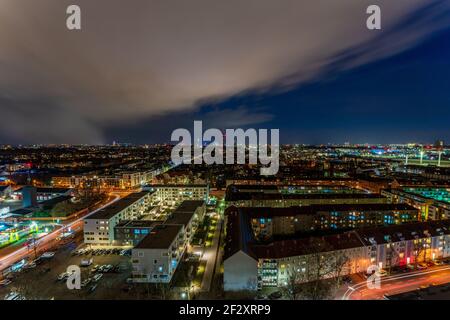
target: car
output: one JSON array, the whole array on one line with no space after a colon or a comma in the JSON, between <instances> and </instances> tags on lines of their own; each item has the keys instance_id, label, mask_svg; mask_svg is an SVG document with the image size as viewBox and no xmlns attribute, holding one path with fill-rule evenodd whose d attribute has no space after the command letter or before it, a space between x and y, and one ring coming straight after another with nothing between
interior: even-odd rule
<instances>
[{"instance_id":1,"label":"car","mask_svg":"<svg viewBox=\"0 0 450 320\"><path fill-rule=\"evenodd\" d=\"M381 270L378 271L379 275L382 276L386 276L388 274L386 270L381 269Z\"/></svg>"},{"instance_id":2,"label":"car","mask_svg":"<svg viewBox=\"0 0 450 320\"><path fill-rule=\"evenodd\" d=\"M438 260L434 260L433 263L435 266L439 266L444 265L444 262Z\"/></svg>"},{"instance_id":3,"label":"car","mask_svg":"<svg viewBox=\"0 0 450 320\"><path fill-rule=\"evenodd\" d=\"M97 264L95 265L94 266L91 270L93 272L99 271L98 270L100 266L100 265Z\"/></svg>"},{"instance_id":4,"label":"car","mask_svg":"<svg viewBox=\"0 0 450 320\"><path fill-rule=\"evenodd\" d=\"M255 299L256 300L267 300L268 298L266 295L260 294L256 296Z\"/></svg>"},{"instance_id":5,"label":"car","mask_svg":"<svg viewBox=\"0 0 450 320\"><path fill-rule=\"evenodd\" d=\"M89 292L94 292L96 289L98 285L96 284L95 284L89 288Z\"/></svg>"},{"instance_id":6,"label":"car","mask_svg":"<svg viewBox=\"0 0 450 320\"><path fill-rule=\"evenodd\" d=\"M124 256L125 255L127 250L126 249L122 249L124 250L121 250L119 254L120 256Z\"/></svg>"},{"instance_id":7,"label":"car","mask_svg":"<svg viewBox=\"0 0 450 320\"><path fill-rule=\"evenodd\" d=\"M41 256L42 259L50 259L54 257L55 256L55 252L44 252Z\"/></svg>"},{"instance_id":8,"label":"car","mask_svg":"<svg viewBox=\"0 0 450 320\"><path fill-rule=\"evenodd\" d=\"M12 291L14 292L11 292L7 295L5 296L4 300L24 300L24 299L19 293Z\"/></svg>"},{"instance_id":9,"label":"car","mask_svg":"<svg viewBox=\"0 0 450 320\"><path fill-rule=\"evenodd\" d=\"M64 272L60 274L59 274L57 278L58 281L61 281L67 279L69 277L69 273L68 272Z\"/></svg>"},{"instance_id":10,"label":"car","mask_svg":"<svg viewBox=\"0 0 450 320\"><path fill-rule=\"evenodd\" d=\"M93 281L98 282L103 276L103 274L96 274L92 279Z\"/></svg>"},{"instance_id":11,"label":"car","mask_svg":"<svg viewBox=\"0 0 450 320\"><path fill-rule=\"evenodd\" d=\"M417 267L420 271L421 270L428 268L428 265L425 263L419 263Z\"/></svg>"},{"instance_id":12,"label":"car","mask_svg":"<svg viewBox=\"0 0 450 320\"><path fill-rule=\"evenodd\" d=\"M86 267L90 266L93 262L93 258L88 259L86 258L84 259L82 259L80 263L81 268L82 267Z\"/></svg>"},{"instance_id":13,"label":"car","mask_svg":"<svg viewBox=\"0 0 450 320\"><path fill-rule=\"evenodd\" d=\"M8 279L3 279L5 280L1 280L0 283L0 287L5 287L12 283L12 281Z\"/></svg>"},{"instance_id":14,"label":"car","mask_svg":"<svg viewBox=\"0 0 450 320\"><path fill-rule=\"evenodd\" d=\"M86 278L88 279L83 280L81 284L81 287L85 287L93 280L90 278Z\"/></svg>"},{"instance_id":15,"label":"car","mask_svg":"<svg viewBox=\"0 0 450 320\"><path fill-rule=\"evenodd\" d=\"M269 294L268 298L271 300L277 300L281 298L282 297L282 293L280 291L276 291L274 292L270 294Z\"/></svg>"},{"instance_id":16,"label":"car","mask_svg":"<svg viewBox=\"0 0 450 320\"><path fill-rule=\"evenodd\" d=\"M104 272L110 272L113 268L114 270L114 266L112 264L108 264L108 266L107 264L104 270Z\"/></svg>"}]
</instances>

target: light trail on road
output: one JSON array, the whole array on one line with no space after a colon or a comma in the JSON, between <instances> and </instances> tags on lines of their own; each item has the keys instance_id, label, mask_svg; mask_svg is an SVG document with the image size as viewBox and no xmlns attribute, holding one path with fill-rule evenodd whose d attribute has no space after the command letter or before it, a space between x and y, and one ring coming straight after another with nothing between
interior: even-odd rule
<instances>
[{"instance_id":1,"label":"light trail on road","mask_svg":"<svg viewBox=\"0 0 450 320\"><path fill-rule=\"evenodd\" d=\"M445 266L430 270L417 271L405 274L393 275L394 276L381 277L381 289L368 289L366 280L353 286L349 286L348 290L342 296L341 300L351 300L353 296L359 293L361 299L365 295L364 299L381 299L384 295L404 292L413 290L423 285L429 285L433 283L443 283L450 282L450 266ZM439 277L435 276L439 273Z\"/></svg>"}]
</instances>

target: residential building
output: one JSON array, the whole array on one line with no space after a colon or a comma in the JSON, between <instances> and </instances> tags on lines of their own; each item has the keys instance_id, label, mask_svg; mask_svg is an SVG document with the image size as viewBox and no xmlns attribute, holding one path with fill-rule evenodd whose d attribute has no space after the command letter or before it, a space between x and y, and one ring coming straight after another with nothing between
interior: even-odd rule
<instances>
[{"instance_id":1,"label":"residential building","mask_svg":"<svg viewBox=\"0 0 450 320\"><path fill-rule=\"evenodd\" d=\"M84 219L84 242L88 244L99 245L111 245L116 244L114 236L114 229L122 220L137 220L145 214L149 206L151 194L151 192L145 191L143 192L133 193L117 201L103 209L91 215Z\"/></svg>"},{"instance_id":2,"label":"residential building","mask_svg":"<svg viewBox=\"0 0 450 320\"><path fill-rule=\"evenodd\" d=\"M185 246L183 238L183 225L172 225L164 224L157 226L151 230L150 234L145 237L132 251L132 271L133 281L139 283L151 282L156 283L170 283L173 275L183 255Z\"/></svg>"}]
</instances>

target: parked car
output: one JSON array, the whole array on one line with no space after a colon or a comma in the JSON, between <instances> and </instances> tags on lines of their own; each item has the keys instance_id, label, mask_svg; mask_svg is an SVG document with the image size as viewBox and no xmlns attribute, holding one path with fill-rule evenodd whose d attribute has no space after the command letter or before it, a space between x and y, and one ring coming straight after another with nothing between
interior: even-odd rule
<instances>
[{"instance_id":1,"label":"parked car","mask_svg":"<svg viewBox=\"0 0 450 320\"><path fill-rule=\"evenodd\" d=\"M5 287L12 283L12 281L8 279L3 279L5 280L1 280L0 283L0 287Z\"/></svg>"},{"instance_id":2,"label":"parked car","mask_svg":"<svg viewBox=\"0 0 450 320\"><path fill-rule=\"evenodd\" d=\"M439 266L444 265L444 262L439 260L434 260L433 263L435 266Z\"/></svg>"},{"instance_id":3,"label":"parked car","mask_svg":"<svg viewBox=\"0 0 450 320\"><path fill-rule=\"evenodd\" d=\"M419 263L417 267L418 267L419 270L422 270L428 268L428 265L425 263Z\"/></svg>"},{"instance_id":4,"label":"parked car","mask_svg":"<svg viewBox=\"0 0 450 320\"><path fill-rule=\"evenodd\" d=\"M54 257L55 253L56 252L44 252L41 256L42 259L50 259Z\"/></svg>"},{"instance_id":5,"label":"parked car","mask_svg":"<svg viewBox=\"0 0 450 320\"><path fill-rule=\"evenodd\" d=\"M93 277L93 281L98 282L103 276L103 274L97 274Z\"/></svg>"},{"instance_id":6,"label":"parked car","mask_svg":"<svg viewBox=\"0 0 450 320\"><path fill-rule=\"evenodd\" d=\"M60 281L67 279L69 277L69 273L68 272L64 272L59 275L58 276L57 280Z\"/></svg>"},{"instance_id":7,"label":"parked car","mask_svg":"<svg viewBox=\"0 0 450 320\"><path fill-rule=\"evenodd\" d=\"M81 268L82 267L86 267L90 266L93 262L93 258L89 258L91 259L82 259L80 263Z\"/></svg>"},{"instance_id":8,"label":"parked car","mask_svg":"<svg viewBox=\"0 0 450 320\"><path fill-rule=\"evenodd\" d=\"M93 280L90 278L85 279L83 282L82 280L81 287L85 287Z\"/></svg>"},{"instance_id":9,"label":"parked car","mask_svg":"<svg viewBox=\"0 0 450 320\"><path fill-rule=\"evenodd\" d=\"M94 292L96 289L98 285L96 284L95 284L89 288L89 292Z\"/></svg>"},{"instance_id":10,"label":"parked car","mask_svg":"<svg viewBox=\"0 0 450 320\"><path fill-rule=\"evenodd\" d=\"M97 264L95 265L94 266L91 270L93 272L99 271L98 270L100 266L100 265Z\"/></svg>"},{"instance_id":11,"label":"parked car","mask_svg":"<svg viewBox=\"0 0 450 320\"><path fill-rule=\"evenodd\" d=\"M379 275L382 276L386 276L388 274L386 270L381 269L381 270L378 271Z\"/></svg>"},{"instance_id":12,"label":"parked car","mask_svg":"<svg viewBox=\"0 0 450 320\"><path fill-rule=\"evenodd\" d=\"M103 272L109 272L113 270L114 266L110 264L105 267L105 271Z\"/></svg>"}]
</instances>

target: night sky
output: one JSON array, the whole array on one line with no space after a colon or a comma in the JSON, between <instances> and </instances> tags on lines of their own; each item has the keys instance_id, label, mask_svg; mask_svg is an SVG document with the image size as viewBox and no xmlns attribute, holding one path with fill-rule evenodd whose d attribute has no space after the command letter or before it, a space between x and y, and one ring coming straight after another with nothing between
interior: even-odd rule
<instances>
[{"instance_id":1,"label":"night sky","mask_svg":"<svg viewBox=\"0 0 450 320\"><path fill-rule=\"evenodd\" d=\"M42 6L26 8L32 1L3 0L0 5L0 113L2 120L0 144L57 143L110 143L114 141L136 143L169 142L172 129L182 127L191 129L195 120L203 120L205 127L230 128L279 128L282 143L395 143L416 142L431 143L438 139L450 140L450 2L423 0L376 1L382 8L383 30L371 32L365 28L365 7L374 1L347 0L337 1L232 1L222 2L195 0L188 5L180 1L151 1L135 0L125 9L122 1L110 0L105 10L104 1L78 1L83 12L83 30L75 34L64 29L64 7L76 1L42 0Z\"/></svg>"}]
</instances>

